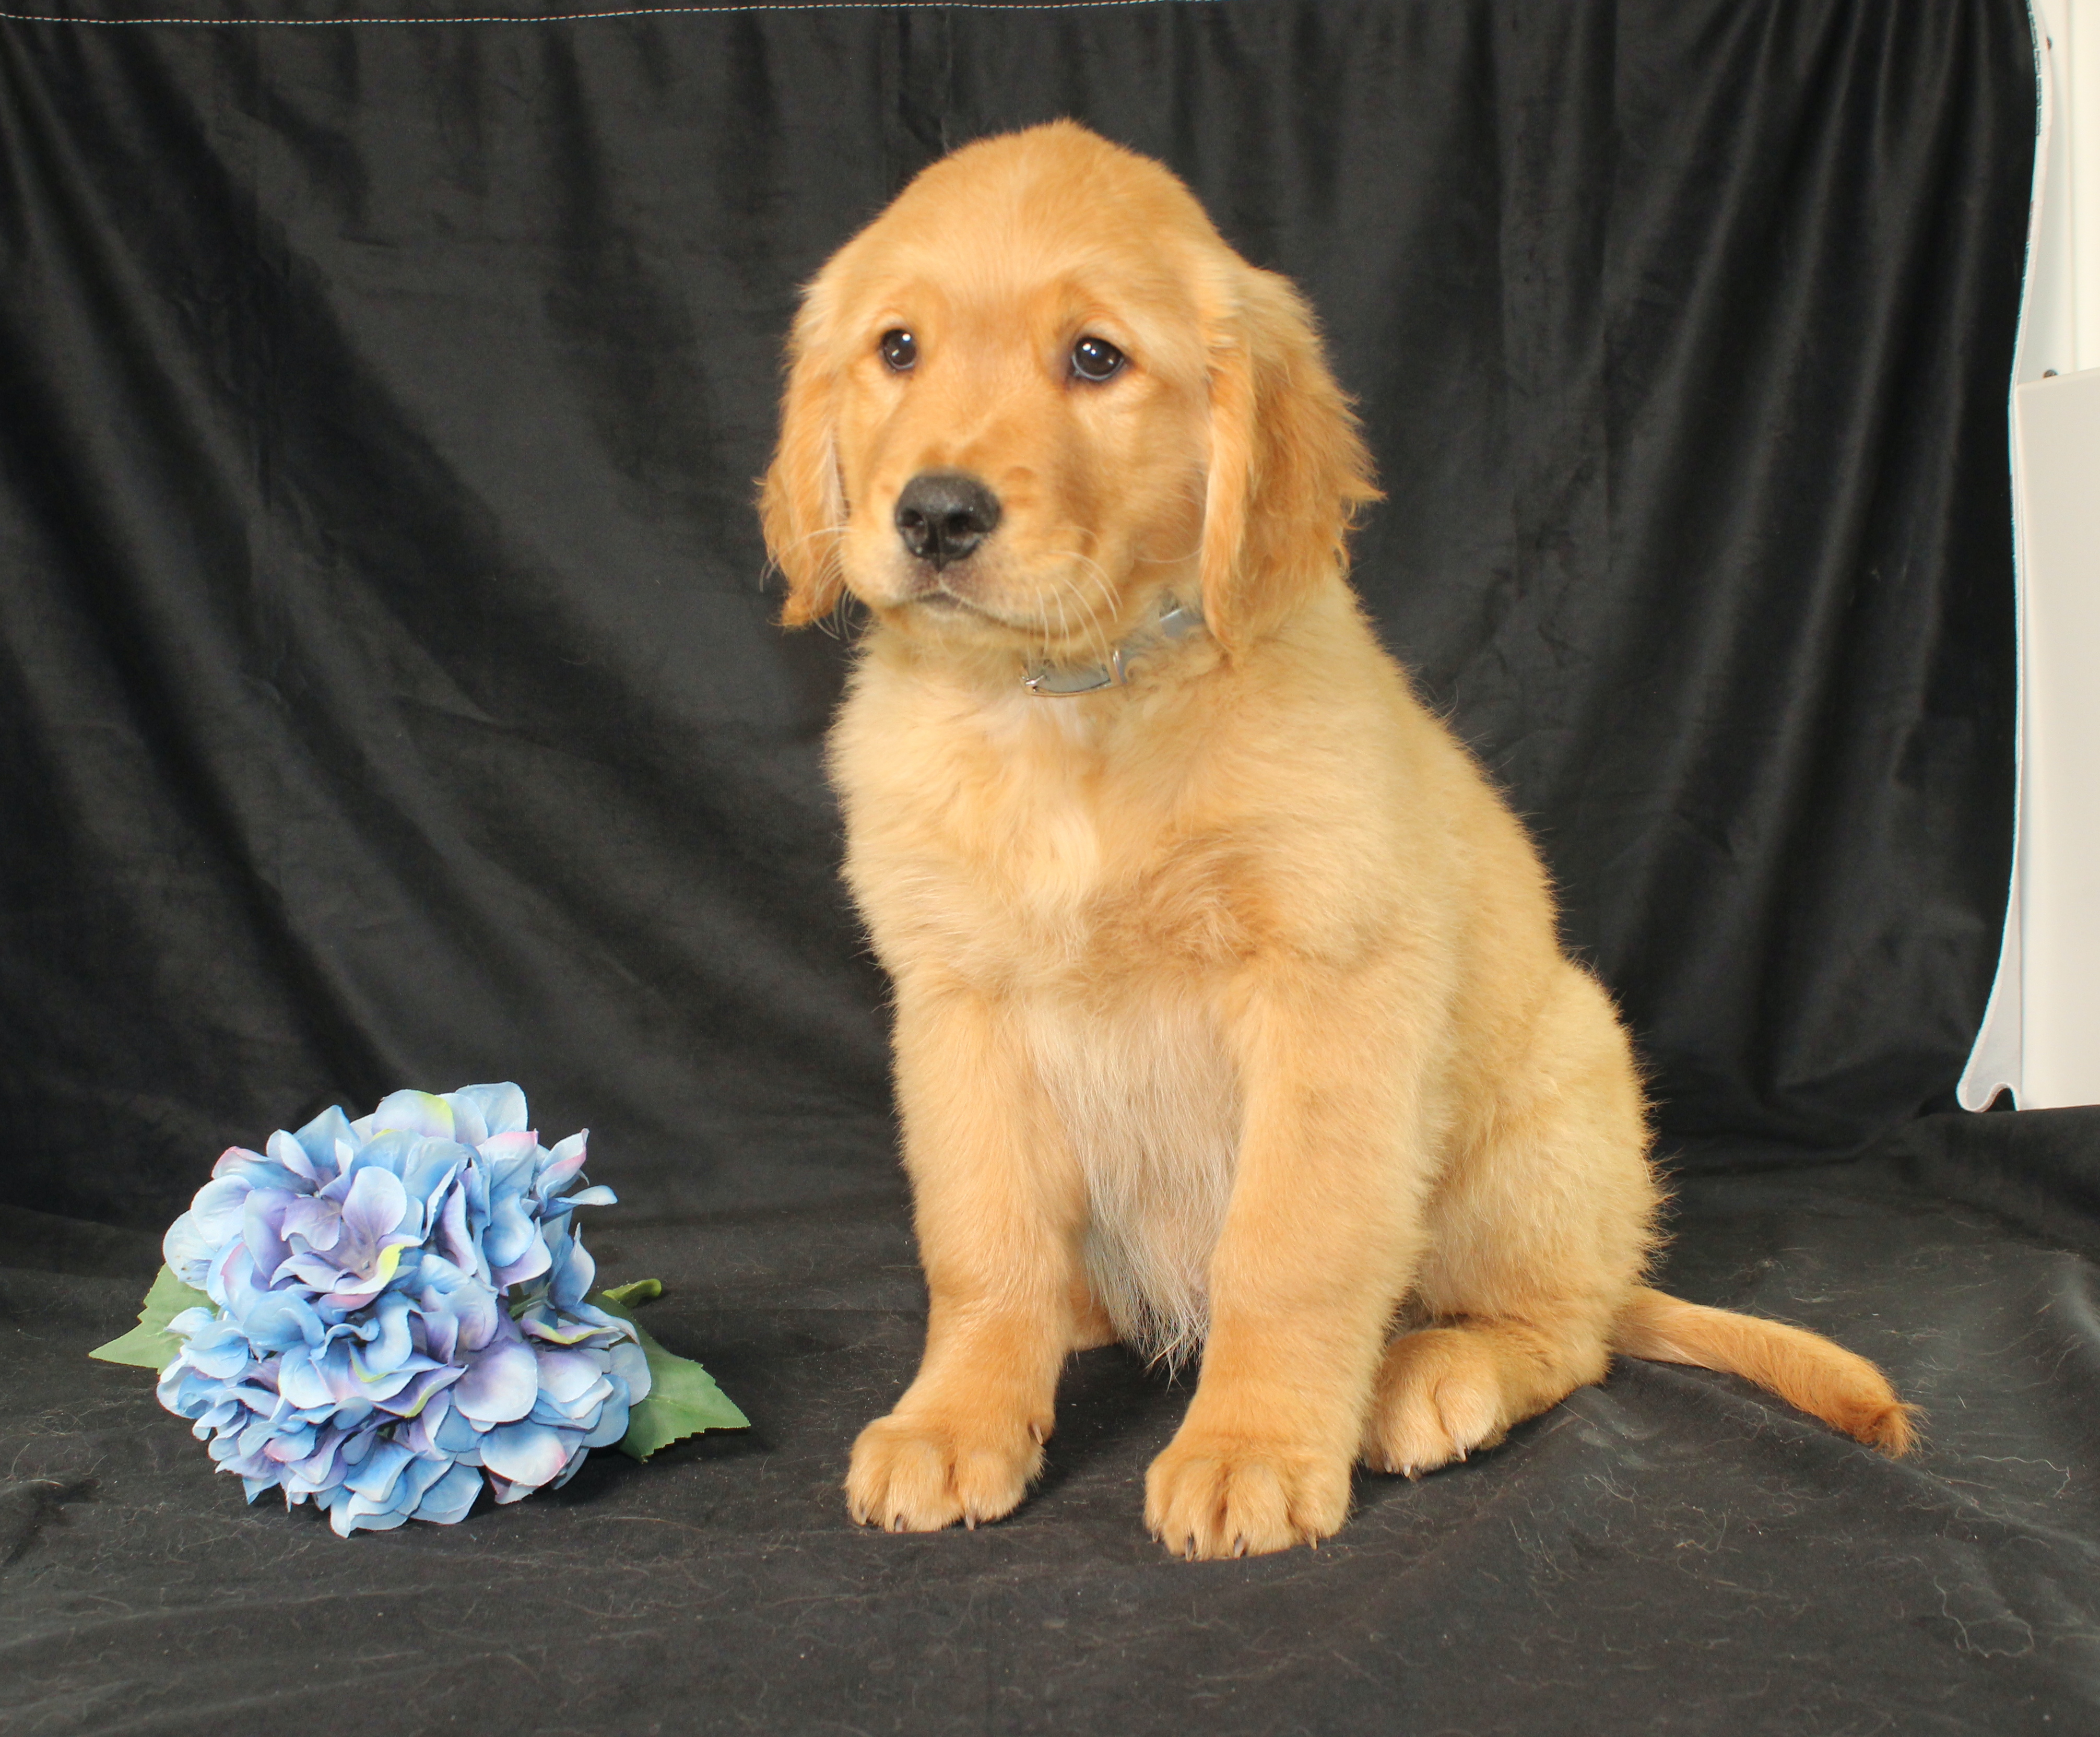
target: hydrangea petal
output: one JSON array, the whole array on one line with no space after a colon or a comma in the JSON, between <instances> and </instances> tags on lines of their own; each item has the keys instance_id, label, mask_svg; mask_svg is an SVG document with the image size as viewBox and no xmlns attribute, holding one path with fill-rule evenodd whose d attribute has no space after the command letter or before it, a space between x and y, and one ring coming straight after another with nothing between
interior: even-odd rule
<instances>
[{"instance_id":1,"label":"hydrangea petal","mask_svg":"<svg viewBox=\"0 0 2100 1737\"><path fill-rule=\"evenodd\" d=\"M404 1469L393 1493L391 1505L406 1515L415 1515L425 1495L452 1467L452 1462L442 1457L416 1455Z\"/></svg>"},{"instance_id":2,"label":"hydrangea petal","mask_svg":"<svg viewBox=\"0 0 2100 1737\"><path fill-rule=\"evenodd\" d=\"M408 1196L417 1208L421 1223L432 1223L443 1193L461 1166L472 1162L474 1155L470 1148L451 1140L426 1137L414 1141L406 1154L400 1175Z\"/></svg>"},{"instance_id":3,"label":"hydrangea petal","mask_svg":"<svg viewBox=\"0 0 2100 1737\"><path fill-rule=\"evenodd\" d=\"M630 1338L610 1347L607 1352L609 1372L625 1384L630 1403L638 1403L652 1391L653 1378L646 1352L636 1340Z\"/></svg>"},{"instance_id":4,"label":"hydrangea petal","mask_svg":"<svg viewBox=\"0 0 2100 1737\"><path fill-rule=\"evenodd\" d=\"M462 1462L479 1466L481 1442L486 1431L476 1431L470 1419L454 1405L432 1433L436 1445L443 1452Z\"/></svg>"},{"instance_id":5,"label":"hydrangea petal","mask_svg":"<svg viewBox=\"0 0 2100 1737\"><path fill-rule=\"evenodd\" d=\"M492 1282L505 1289L537 1279L549 1270L552 1262L543 1242L536 1237L527 1246L523 1256L512 1264L496 1267L492 1274Z\"/></svg>"},{"instance_id":6,"label":"hydrangea petal","mask_svg":"<svg viewBox=\"0 0 2100 1737\"><path fill-rule=\"evenodd\" d=\"M483 1487L483 1479L477 1470L456 1462L448 1467L420 1500L413 1517L440 1524L455 1524L465 1517Z\"/></svg>"},{"instance_id":7,"label":"hydrangea petal","mask_svg":"<svg viewBox=\"0 0 2100 1737\"><path fill-rule=\"evenodd\" d=\"M465 1373L452 1391L454 1407L473 1421L485 1424L508 1423L527 1416L537 1396L539 1364L532 1350L518 1340L503 1340L488 1347L469 1362Z\"/></svg>"},{"instance_id":8,"label":"hydrangea petal","mask_svg":"<svg viewBox=\"0 0 2100 1737\"><path fill-rule=\"evenodd\" d=\"M566 1404L576 1400L602 1378L601 1365L589 1354L570 1351L539 1351L536 1356L539 1387L541 1393L558 1404Z\"/></svg>"},{"instance_id":9,"label":"hydrangea petal","mask_svg":"<svg viewBox=\"0 0 2100 1737\"><path fill-rule=\"evenodd\" d=\"M233 1145L223 1150L214 1164L213 1176L214 1181L243 1179L256 1167L268 1168L269 1162L266 1155Z\"/></svg>"},{"instance_id":10,"label":"hydrangea petal","mask_svg":"<svg viewBox=\"0 0 2100 1737\"><path fill-rule=\"evenodd\" d=\"M504 1327L505 1317L492 1285L471 1279L446 1293L446 1305L457 1323L457 1343L461 1352L477 1351L494 1341Z\"/></svg>"},{"instance_id":11,"label":"hydrangea petal","mask_svg":"<svg viewBox=\"0 0 2100 1737\"><path fill-rule=\"evenodd\" d=\"M557 1400L544 1391L540 1395L528 1419L559 1428L588 1429L606 1402L612 1397L615 1391L611 1379L602 1373L595 1375L590 1385L567 1400Z\"/></svg>"},{"instance_id":12,"label":"hydrangea petal","mask_svg":"<svg viewBox=\"0 0 2100 1737\"><path fill-rule=\"evenodd\" d=\"M568 1457L562 1470L545 1488L558 1488L567 1483L580 1468L588 1454L589 1444L587 1441L575 1443L570 1445Z\"/></svg>"},{"instance_id":13,"label":"hydrangea petal","mask_svg":"<svg viewBox=\"0 0 2100 1737\"><path fill-rule=\"evenodd\" d=\"M333 1288L320 1299L329 1306L350 1310L364 1306L394 1279L404 1252L403 1241L391 1238L382 1247L368 1275L360 1277L338 1274Z\"/></svg>"},{"instance_id":14,"label":"hydrangea petal","mask_svg":"<svg viewBox=\"0 0 2100 1737\"><path fill-rule=\"evenodd\" d=\"M338 1148L356 1144L351 1123L339 1106L331 1106L294 1134L293 1138L307 1155L316 1179L333 1176L339 1171Z\"/></svg>"},{"instance_id":15,"label":"hydrangea petal","mask_svg":"<svg viewBox=\"0 0 2100 1737\"><path fill-rule=\"evenodd\" d=\"M551 1250L552 1267L548 1294L558 1308L571 1312L580 1307L595 1283L596 1264L579 1239L573 1235L566 1219L549 1225L543 1234Z\"/></svg>"},{"instance_id":16,"label":"hydrangea petal","mask_svg":"<svg viewBox=\"0 0 2100 1737\"><path fill-rule=\"evenodd\" d=\"M304 1197L289 1190L259 1188L251 1190L243 1205L241 1237L258 1272L272 1271L289 1253L280 1226L289 1208Z\"/></svg>"},{"instance_id":17,"label":"hydrangea petal","mask_svg":"<svg viewBox=\"0 0 2100 1737\"><path fill-rule=\"evenodd\" d=\"M481 1444L483 1462L491 1472L514 1484L537 1488L559 1475L567 1463L569 1451L555 1428L529 1422L516 1422L491 1429Z\"/></svg>"},{"instance_id":18,"label":"hydrangea petal","mask_svg":"<svg viewBox=\"0 0 2100 1737\"><path fill-rule=\"evenodd\" d=\"M354 1259L356 1270L364 1270L376 1255L380 1244L400 1225L408 1210L408 1194L399 1178L390 1170L375 1165L360 1168L355 1175L341 1212L346 1243L344 1264L348 1267Z\"/></svg>"},{"instance_id":19,"label":"hydrangea petal","mask_svg":"<svg viewBox=\"0 0 2100 1737\"><path fill-rule=\"evenodd\" d=\"M214 1166L214 1175L216 1179L246 1181L250 1186L277 1188L296 1193L304 1185L304 1179L261 1154L234 1147L225 1152Z\"/></svg>"},{"instance_id":20,"label":"hydrangea petal","mask_svg":"<svg viewBox=\"0 0 2100 1737\"><path fill-rule=\"evenodd\" d=\"M439 1096L406 1089L387 1095L376 1108L369 1119L374 1134L392 1132L435 1136L449 1140L454 1137L455 1126L451 1104Z\"/></svg>"},{"instance_id":21,"label":"hydrangea petal","mask_svg":"<svg viewBox=\"0 0 2100 1737\"><path fill-rule=\"evenodd\" d=\"M338 1201L324 1194L298 1197L285 1210L281 1228L287 1240L297 1237L305 1243L307 1251L326 1252L334 1247L341 1235L341 1208Z\"/></svg>"},{"instance_id":22,"label":"hydrangea petal","mask_svg":"<svg viewBox=\"0 0 2100 1737\"><path fill-rule=\"evenodd\" d=\"M340 1536L347 1536L361 1529L390 1530L405 1523L408 1515L344 1488L327 1492L331 1500L329 1508L331 1526Z\"/></svg>"},{"instance_id":23,"label":"hydrangea petal","mask_svg":"<svg viewBox=\"0 0 2100 1737\"><path fill-rule=\"evenodd\" d=\"M183 1284L192 1289L201 1289L205 1275L220 1245L202 1232L192 1213L185 1213L176 1219L163 1238L162 1250L166 1266Z\"/></svg>"},{"instance_id":24,"label":"hydrangea petal","mask_svg":"<svg viewBox=\"0 0 2100 1737\"><path fill-rule=\"evenodd\" d=\"M237 1375L246 1367L249 1359L249 1344L237 1322L217 1317L191 1334L183 1356L201 1374L223 1379Z\"/></svg>"},{"instance_id":25,"label":"hydrangea petal","mask_svg":"<svg viewBox=\"0 0 2100 1737\"><path fill-rule=\"evenodd\" d=\"M401 1369L413 1351L409 1320L412 1300L399 1291L390 1291L377 1298L371 1320L352 1330L363 1343L352 1352L353 1364L361 1378L368 1379Z\"/></svg>"},{"instance_id":26,"label":"hydrangea petal","mask_svg":"<svg viewBox=\"0 0 2100 1737\"><path fill-rule=\"evenodd\" d=\"M542 1397L525 1421L564 1431L588 1432L594 1429L608 1404L615 1398L615 1391L609 1382L602 1382L586 1400L571 1406L558 1406Z\"/></svg>"},{"instance_id":27,"label":"hydrangea petal","mask_svg":"<svg viewBox=\"0 0 2100 1737\"><path fill-rule=\"evenodd\" d=\"M491 1201L488 1224L483 1236L483 1248L492 1268L501 1269L518 1262L537 1238L538 1227L519 1193L508 1192Z\"/></svg>"},{"instance_id":28,"label":"hydrangea petal","mask_svg":"<svg viewBox=\"0 0 2100 1737\"><path fill-rule=\"evenodd\" d=\"M434 1244L435 1251L451 1265L465 1272L473 1272L476 1264L476 1252L469 1228L468 1189L457 1175L444 1192L432 1215L433 1234L426 1245L426 1255Z\"/></svg>"},{"instance_id":29,"label":"hydrangea petal","mask_svg":"<svg viewBox=\"0 0 2100 1737\"><path fill-rule=\"evenodd\" d=\"M255 1185L247 1176L230 1176L214 1179L199 1190L184 1217L200 1236L216 1247L238 1233L247 1197Z\"/></svg>"},{"instance_id":30,"label":"hydrangea petal","mask_svg":"<svg viewBox=\"0 0 2100 1737\"><path fill-rule=\"evenodd\" d=\"M542 1200L558 1193L580 1172L586 1160L588 1130L564 1139L550 1149L535 1184L535 1191Z\"/></svg>"},{"instance_id":31,"label":"hydrangea petal","mask_svg":"<svg viewBox=\"0 0 2100 1737\"><path fill-rule=\"evenodd\" d=\"M589 1323L574 1320L549 1310L523 1316L519 1323L529 1337L550 1344L565 1347L602 1342L606 1337L605 1330Z\"/></svg>"},{"instance_id":32,"label":"hydrangea petal","mask_svg":"<svg viewBox=\"0 0 2100 1737\"><path fill-rule=\"evenodd\" d=\"M305 1459L312 1453L319 1432L314 1426L307 1424L278 1432L268 1440L263 1450L268 1457L283 1465L289 1465Z\"/></svg>"},{"instance_id":33,"label":"hydrangea petal","mask_svg":"<svg viewBox=\"0 0 2100 1737\"><path fill-rule=\"evenodd\" d=\"M325 1329L312 1306L297 1293L271 1290L261 1293L241 1313L241 1326L258 1352L284 1352L300 1346L313 1347L321 1343Z\"/></svg>"},{"instance_id":34,"label":"hydrangea petal","mask_svg":"<svg viewBox=\"0 0 2100 1737\"><path fill-rule=\"evenodd\" d=\"M472 1105L489 1135L519 1132L530 1126L526 1096L516 1084L506 1082L465 1087L448 1096L457 1105L463 1101Z\"/></svg>"},{"instance_id":35,"label":"hydrangea petal","mask_svg":"<svg viewBox=\"0 0 2100 1737\"><path fill-rule=\"evenodd\" d=\"M452 1129L451 1138L460 1144L470 1148L478 1148L488 1136L489 1131L478 1104L464 1097L458 1091L443 1095L452 1113Z\"/></svg>"},{"instance_id":36,"label":"hydrangea petal","mask_svg":"<svg viewBox=\"0 0 2100 1737\"><path fill-rule=\"evenodd\" d=\"M414 1457L406 1447L393 1440L379 1440L344 1482L344 1486L377 1502L384 1502L391 1494L395 1480Z\"/></svg>"},{"instance_id":37,"label":"hydrangea petal","mask_svg":"<svg viewBox=\"0 0 2100 1737\"><path fill-rule=\"evenodd\" d=\"M412 1372L409 1382L399 1392L376 1401L375 1407L404 1421L418 1417L434 1396L459 1381L465 1373L460 1368L433 1364Z\"/></svg>"},{"instance_id":38,"label":"hydrangea petal","mask_svg":"<svg viewBox=\"0 0 2100 1737\"><path fill-rule=\"evenodd\" d=\"M629 1398L616 1392L602 1404L595 1424L585 1437L584 1445L587 1449L615 1444L626 1435L630 1422L630 1403Z\"/></svg>"},{"instance_id":39,"label":"hydrangea petal","mask_svg":"<svg viewBox=\"0 0 2100 1737\"><path fill-rule=\"evenodd\" d=\"M266 1148L267 1157L284 1168L317 1187L329 1179L331 1175L324 1160L307 1150L296 1136L282 1130L272 1134Z\"/></svg>"}]
</instances>

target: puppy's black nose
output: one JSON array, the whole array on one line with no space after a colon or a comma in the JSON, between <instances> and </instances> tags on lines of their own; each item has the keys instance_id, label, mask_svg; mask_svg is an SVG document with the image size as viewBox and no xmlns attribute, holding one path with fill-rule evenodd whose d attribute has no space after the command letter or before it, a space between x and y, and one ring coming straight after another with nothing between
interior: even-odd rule
<instances>
[{"instance_id":1,"label":"puppy's black nose","mask_svg":"<svg viewBox=\"0 0 2100 1737\"><path fill-rule=\"evenodd\" d=\"M898 495L894 521L904 544L912 557L931 562L937 571L968 557L999 524L1002 510L997 497L977 478L958 471L929 471L914 477Z\"/></svg>"}]
</instances>

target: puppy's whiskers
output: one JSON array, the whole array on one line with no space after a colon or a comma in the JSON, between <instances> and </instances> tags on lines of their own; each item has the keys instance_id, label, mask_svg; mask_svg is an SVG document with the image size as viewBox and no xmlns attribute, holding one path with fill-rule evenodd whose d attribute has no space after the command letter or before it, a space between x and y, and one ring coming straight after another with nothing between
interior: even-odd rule
<instances>
[{"instance_id":1,"label":"puppy's whiskers","mask_svg":"<svg viewBox=\"0 0 2100 1737\"><path fill-rule=\"evenodd\" d=\"M844 539L849 533L849 527L841 524L820 527L792 540L782 547L781 553L791 553L822 538ZM776 558L774 565L780 565Z\"/></svg>"},{"instance_id":2,"label":"puppy's whiskers","mask_svg":"<svg viewBox=\"0 0 2100 1737\"><path fill-rule=\"evenodd\" d=\"M1097 652L1101 661L1105 661L1112 655L1113 645L1099 616L1070 574L1060 573L1054 576L1058 589L1051 595L1058 609L1061 639L1068 651L1074 637L1065 608L1064 594L1069 591L1086 629L1081 640L1087 650ZM1095 583L1112 610L1114 595L1096 563L1088 563L1096 567ZM1052 649L1046 641L1045 659L1052 655ZM1085 561L1086 558L1074 553L1071 558Z\"/></svg>"},{"instance_id":3,"label":"puppy's whiskers","mask_svg":"<svg viewBox=\"0 0 2100 1737\"><path fill-rule=\"evenodd\" d=\"M832 609L816 623L820 629L836 640L845 644L855 643L864 633L871 619L866 610L858 606L858 599L842 587Z\"/></svg>"}]
</instances>

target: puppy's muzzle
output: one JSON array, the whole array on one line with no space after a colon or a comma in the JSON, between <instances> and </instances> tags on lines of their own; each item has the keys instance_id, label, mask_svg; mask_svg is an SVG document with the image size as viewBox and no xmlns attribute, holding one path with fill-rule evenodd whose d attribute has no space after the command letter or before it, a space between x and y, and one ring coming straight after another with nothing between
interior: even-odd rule
<instances>
[{"instance_id":1,"label":"puppy's muzzle","mask_svg":"<svg viewBox=\"0 0 2100 1737\"><path fill-rule=\"evenodd\" d=\"M914 477L899 494L893 519L906 549L913 558L929 563L937 572L968 557L998 526L1003 512L999 500L978 478L961 471L928 471Z\"/></svg>"}]
</instances>

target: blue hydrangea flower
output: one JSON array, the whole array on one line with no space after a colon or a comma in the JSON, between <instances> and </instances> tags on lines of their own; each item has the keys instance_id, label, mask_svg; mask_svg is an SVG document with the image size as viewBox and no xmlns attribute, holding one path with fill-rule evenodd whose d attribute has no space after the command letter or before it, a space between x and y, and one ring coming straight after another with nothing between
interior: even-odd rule
<instances>
[{"instance_id":1,"label":"blue hydrangea flower","mask_svg":"<svg viewBox=\"0 0 2100 1737\"><path fill-rule=\"evenodd\" d=\"M607 1187L580 1188L586 1135L541 1148L518 1087L497 1083L443 1094L397 1091L357 1121L332 1108L298 1132L273 1134L265 1154L230 1148L163 1244L175 1276L211 1298L169 1323L184 1348L160 1375L161 1403L188 1419L222 1469L243 1477L249 1499L280 1488L289 1506L312 1498L339 1533L397 1527L410 1517L451 1524L465 1516L485 1481L500 1503L567 1481L591 1448L619 1442L651 1379L632 1325L585 1302L596 1270L571 1221L574 1207L614 1201Z\"/></svg>"}]
</instances>

